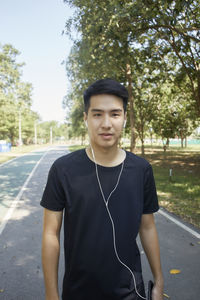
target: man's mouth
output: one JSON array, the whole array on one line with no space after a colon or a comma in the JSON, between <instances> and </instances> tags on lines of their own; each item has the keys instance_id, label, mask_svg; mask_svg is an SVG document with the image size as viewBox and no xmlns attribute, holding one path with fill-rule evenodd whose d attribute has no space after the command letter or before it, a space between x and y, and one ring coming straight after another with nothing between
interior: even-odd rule
<instances>
[{"instance_id":1,"label":"man's mouth","mask_svg":"<svg viewBox=\"0 0 200 300\"><path fill-rule=\"evenodd\" d=\"M102 138L107 139L111 138L113 135L114 134L108 133L103 133L99 134Z\"/></svg>"}]
</instances>

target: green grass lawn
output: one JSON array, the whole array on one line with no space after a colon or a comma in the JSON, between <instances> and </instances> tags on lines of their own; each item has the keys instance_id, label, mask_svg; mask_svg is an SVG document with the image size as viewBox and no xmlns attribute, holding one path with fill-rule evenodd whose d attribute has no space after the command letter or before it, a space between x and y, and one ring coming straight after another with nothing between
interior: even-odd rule
<instances>
[{"instance_id":1,"label":"green grass lawn","mask_svg":"<svg viewBox=\"0 0 200 300\"><path fill-rule=\"evenodd\" d=\"M84 145L80 146L82 145L69 145L71 146L67 146L68 150L72 152L73 151L80 150L78 149L86 148L86 146Z\"/></svg>"},{"instance_id":2,"label":"green grass lawn","mask_svg":"<svg viewBox=\"0 0 200 300\"><path fill-rule=\"evenodd\" d=\"M200 180L196 175L180 169L176 168L173 173L172 182L170 182L169 177L169 172L167 168L157 166L153 166L154 172L157 189L159 200L160 205L164 207L171 212L173 212L192 224L200 227Z\"/></svg>"},{"instance_id":3,"label":"green grass lawn","mask_svg":"<svg viewBox=\"0 0 200 300\"><path fill-rule=\"evenodd\" d=\"M200 150L194 147L183 149L179 149L173 148L164 153L162 149L147 149L145 157L150 161L153 167L159 201L160 205L169 211L176 214L185 220L200 228ZM169 169L172 169L172 181L170 181L169 174Z\"/></svg>"}]
</instances>

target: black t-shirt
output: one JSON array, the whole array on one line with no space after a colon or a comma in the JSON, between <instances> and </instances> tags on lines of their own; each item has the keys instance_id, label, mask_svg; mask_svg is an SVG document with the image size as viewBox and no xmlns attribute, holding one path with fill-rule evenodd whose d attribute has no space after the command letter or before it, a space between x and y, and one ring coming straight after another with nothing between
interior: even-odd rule
<instances>
[{"instance_id":1,"label":"black t-shirt","mask_svg":"<svg viewBox=\"0 0 200 300\"><path fill-rule=\"evenodd\" d=\"M89 299L102 300L133 299L130 296L134 289L133 279L130 272L118 261L114 250L112 225L98 184L95 169L95 165L88 157L85 150L79 150L61 157L55 161L50 170L46 187L41 201L41 205L50 210L59 211L65 209L64 220L65 275L63 282L63 299L72 300L91 300ZM140 254L136 242L136 238L139 230L142 214L154 213L159 209L154 179L151 165L144 159L126 151L126 156L122 173L117 188L112 195L109 201L108 207L114 223L115 228L116 248L121 261L127 265L135 275L137 283L142 282ZM98 166L99 177L106 199L116 184L121 169L121 165L113 167Z\"/></svg>"}]
</instances>

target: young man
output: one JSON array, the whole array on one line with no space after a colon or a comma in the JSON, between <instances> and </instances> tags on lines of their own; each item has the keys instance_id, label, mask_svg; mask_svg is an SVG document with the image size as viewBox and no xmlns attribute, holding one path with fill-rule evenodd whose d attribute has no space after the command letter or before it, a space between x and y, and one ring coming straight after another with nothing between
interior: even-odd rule
<instances>
[{"instance_id":1,"label":"young man","mask_svg":"<svg viewBox=\"0 0 200 300\"><path fill-rule=\"evenodd\" d=\"M46 292L46 300L58 300L58 265L60 244L59 240L61 224L64 210L64 238L65 260L65 272L63 283L62 300L114 300L121 299L126 300L145 299L145 295L141 269L140 254L136 242L136 238L139 231L144 249L149 261L154 278L154 286L152 296L152 300L161 300L163 292L163 280L160 262L160 257L158 239L154 221L153 213L159 210L154 179L151 166L147 161L131 153L118 148L118 144L126 119L126 110L128 94L124 86L111 79L102 79L92 84L84 93L84 102L85 106L84 119L89 132L90 146L86 149L73 152L56 160L51 168L41 204L44 208L44 221L42 251L42 258Z\"/></svg>"}]
</instances>

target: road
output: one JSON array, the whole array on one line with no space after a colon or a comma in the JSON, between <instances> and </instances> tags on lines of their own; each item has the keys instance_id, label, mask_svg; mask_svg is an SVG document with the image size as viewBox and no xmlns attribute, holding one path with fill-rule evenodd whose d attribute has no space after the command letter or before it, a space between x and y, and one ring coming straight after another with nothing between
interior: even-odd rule
<instances>
[{"instance_id":1,"label":"road","mask_svg":"<svg viewBox=\"0 0 200 300\"><path fill-rule=\"evenodd\" d=\"M66 147L57 147L51 149L30 153L14 160L4 165L0 166L0 220L1 224L0 245L0 299L5 300L40 300L44 299L44 289L40 255L42 224L42 209L39 204L45 185L49 169L54 160L67 153ZM155 217L159 235L161 250L162 263L165 280L165 293L169 298L165 297L164 299L177 300L196 300L200 298L200 238L194 236L190 233L159 213L155 213ZM141 254L145 284L151 277L151 273L144 253L141 247ZM61 257L59 275L60 279L59 282L61 289L64 262L62 250ZM170 269L179 269L181 272L175 275L170 274ZM195 229L198 235L199 230Z\"/></svg>"}]
</instances>

